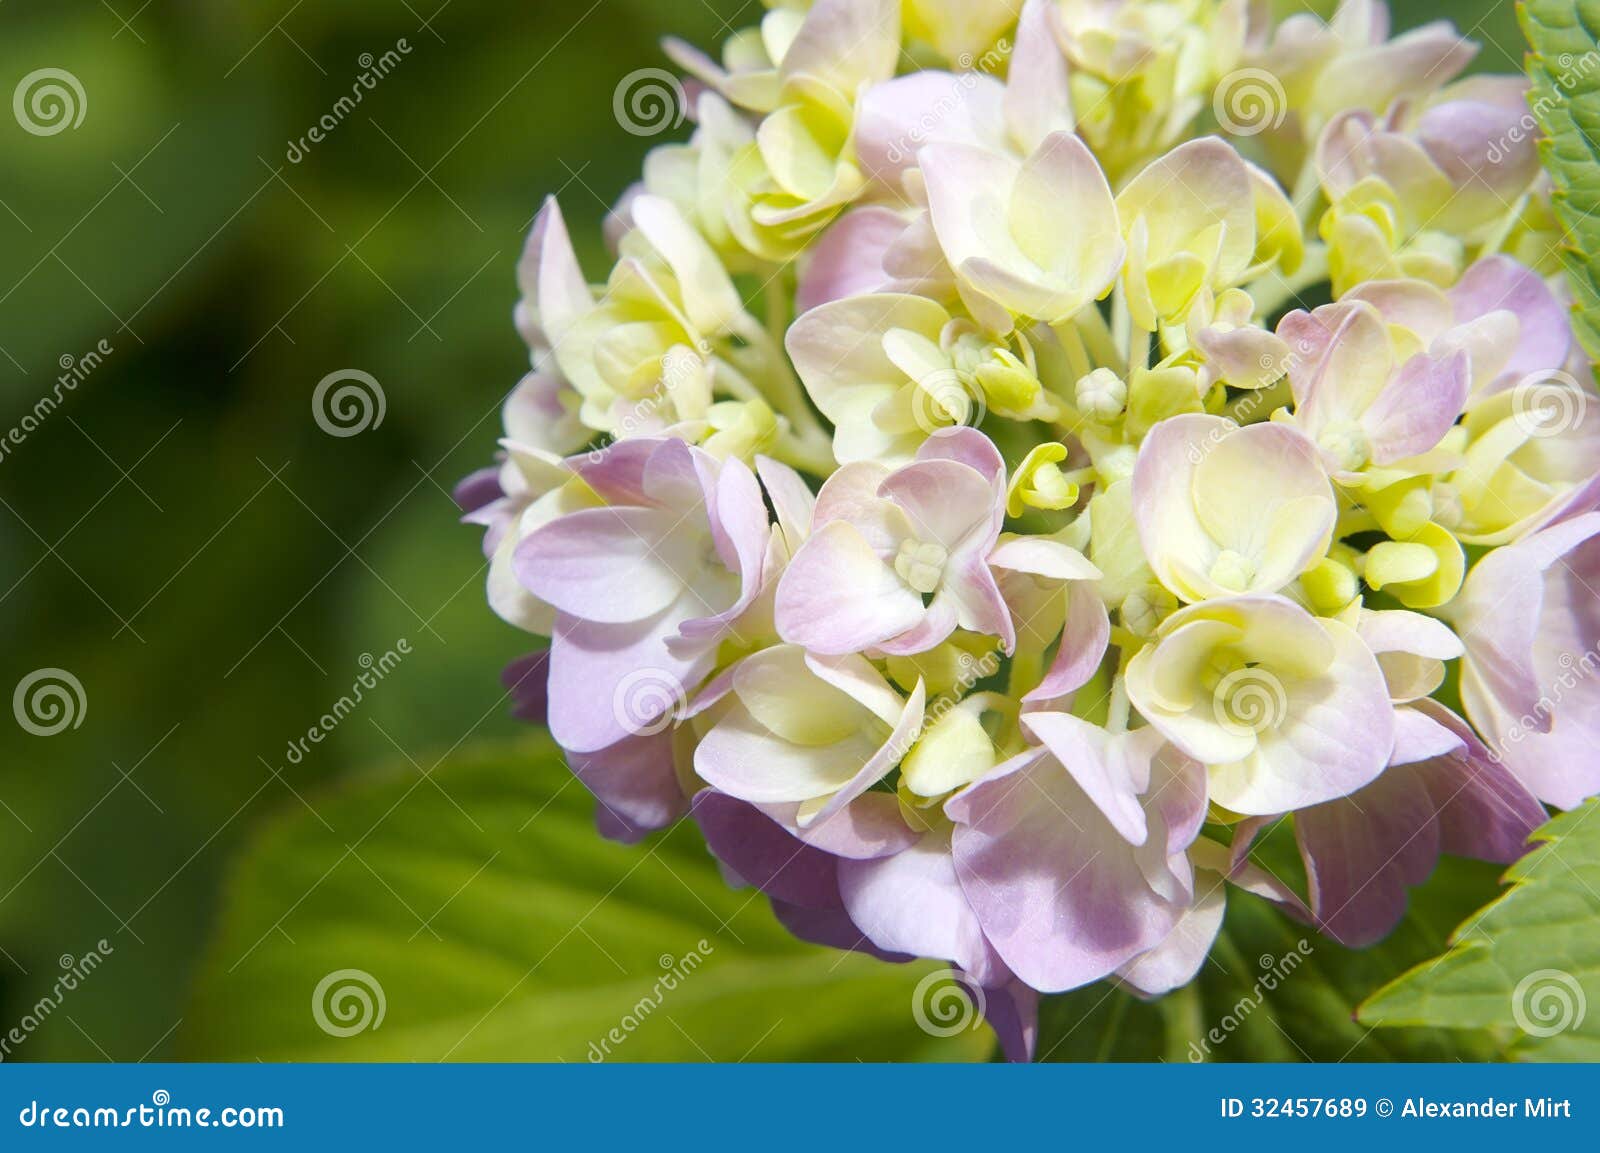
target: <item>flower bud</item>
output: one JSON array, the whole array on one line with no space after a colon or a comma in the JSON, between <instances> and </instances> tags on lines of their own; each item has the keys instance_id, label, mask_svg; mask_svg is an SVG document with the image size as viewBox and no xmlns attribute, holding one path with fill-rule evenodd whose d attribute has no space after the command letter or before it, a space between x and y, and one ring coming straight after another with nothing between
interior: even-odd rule
<instances>
[{"instance_id":1,"label":"flower bud","mask_svg":"<svg viewBox=\"0 0 1600 1153\"><path fill-rule=\"evenodd\" d=\"M1080 411L1087 417L1105 423L1112 421L1122 414L1128 400L1128 388L1126 383L1109 368L1101 367L1094 370L1077 381L1075 388L1075 402Z\"/></svg>"}]
</instances>

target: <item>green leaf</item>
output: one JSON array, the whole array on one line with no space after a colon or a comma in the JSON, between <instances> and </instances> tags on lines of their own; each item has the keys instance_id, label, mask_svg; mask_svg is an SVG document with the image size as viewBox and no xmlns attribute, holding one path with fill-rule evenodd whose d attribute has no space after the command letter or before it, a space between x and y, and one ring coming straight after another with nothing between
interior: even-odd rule
<instances>
[{"instance_id":1,"label":"green leaf","mask_svg":"<svg viewBox=\"0 0 1600 1153\"><path fill-rule=\"evenodd\" d=\"M1558 816L1534 835L1540 846L1512 867L1506 878L1511 886L1501 897L1470 918L1453 934L1451 950L1392 981L1361 1007L1360 1019L1371 1024L1498 1028L1514 1040L1508 1056L1527 1060L1600 1060L1600 880L1600 822L1589 819L1600 809L1600 799L1592 799L1580 808Z\"/></svg>"},{"instance_id":2,"label":"green leaf","mask_svg":"<svg viewBox=\"0 0 1600 1153\"><path fill-rule=\"evenodd\" d=\"M1485 1034L1431 1030L1374 1029L1353 1019L1362 998L1397 973L1440 950L1450 927L1492 888L1493 868L1449 858L1429 883L1413 891L1408 916L1385 941L1367 950L1347 950L1286 917L1267 901L1230 889L1224 929L1198 978L1189 986L1148 1003L1106 983L1045 1000L1041 1008L1039 1058L1054 1061L1099 1060L1231 1061L1486 1060L1498 1055L1494 1039Z\"/></svg>"},{"instance_id":3,"label":"green leaf","mask_svg":"<svg viewBox=\"0 0 1600 1153\"><path fill-rule=\"evenodd\" d=\"M428 760L355 783L329 795L313 793L258 835L225 888L226 906L183 1027L181 1050L192 1058L329 1060L438 1059L799 1060L984 1059L994 1050L992 1034L976 1027L946 1039L928 1036L913 1017L913 989L933 965L895 965L798 943L776 922L759 893L729 889L689 822L636 847L607 843L592 828L593 802L546 739L463 751L432 770ZM322 1018L339 1030L341 1008L360 1021L358 985L383 996L382 1021L343 1037L318 1025L313 992L327 979Z\"/></svg>"},{"instance_id":4,"label":"green leaf","mask_svg":"<svg viewBox=\"0 0 1600 1153\"><path fill-rule=\"evenodd\" d=\"M1547 137L1542 146L1544 163L1554 182L1554 206L1569 238L1561 256L1576 294L1575 331L1592 358L1600 358L1600 198L1600 56L1600 0L1524 0L1518 7L1524 30L1533 51L1527 64L1532 87L1530 104Z\"/></svg>"}]
</instances>

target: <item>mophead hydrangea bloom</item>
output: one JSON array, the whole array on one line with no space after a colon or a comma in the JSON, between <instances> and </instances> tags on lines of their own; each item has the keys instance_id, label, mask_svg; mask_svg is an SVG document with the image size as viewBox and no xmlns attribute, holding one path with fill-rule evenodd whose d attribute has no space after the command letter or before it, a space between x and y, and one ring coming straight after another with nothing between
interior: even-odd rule
<instances>
[{"instance_id":1,"label":"mophead hydrangea bloom","mask_svg":"<svg viewBox=\"0 0 1600 1153\"><path fill-rule=\"evenodd\" d=\"M1153 997L1193 979L1220 929L1229 888L1244 887L1351 946L1384 937L1441 853L1510 862L1548 812L1599 792L1600 466L1590 367L1574 339L1536 140L1509 130L1525 116L1522 78L1463 74L1477 48L1443 22L1395 36L1380 0L1345 0L1329 23L1302 13L1278 23L1248 0L1029 0L1025 3L821 0L777 5L715 53L671 40L695 128L687 142L658 145L608 221L615 264L598 282L581 270L556 201L539 211L517 273L531 370L506 401L501 461L462 485L469 520L486 526L489 605L549 646L507 671L525 717L543 719L598 802L601 831L626 841L692 818L732 881L760 887L796 936L891 959L939 958L979 990L1010 1056L1030 1055L1038 996L1108 979ZM1263 867L1251 850L1276 825L1291 829L1306 870L1298 889Z\"/></svg>"}]
</instances>

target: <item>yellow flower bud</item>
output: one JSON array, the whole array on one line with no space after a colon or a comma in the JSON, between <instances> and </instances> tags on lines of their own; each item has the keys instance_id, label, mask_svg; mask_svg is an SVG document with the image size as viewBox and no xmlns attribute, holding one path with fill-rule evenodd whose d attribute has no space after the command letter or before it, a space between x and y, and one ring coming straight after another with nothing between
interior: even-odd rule
<instances>
[{"instance_id":1,"label":"yellow flower bud","mask_svg":"<svg viewBox=\"0 0 1600 1153\"><path fill-rule=\"evenodd\" d=\"M1300 577L1301 586L1311 607L1320 615L1336 615L1345 609L1359 594L1359 583L1356 573L1349 567L1328 557Z\"/></svg>"},{"instance_id":2,"label":"yellow flower bud","mask_svg":"<svg viewBox=\"0 0 1600 1153\"><path fill-rule=\"evenodd\" d=\"M1462 547L1450 533L1437 524L1429 523L1408 540L1380 542L1366 554L1364 577L1367 584L1374 589L1386 589L1408 608L1421 609L1438 607L1453 599L1460 587L1465 573L1465 556Z\"/></svg>"},{"instance_id":3,"label":"yellow flower bud","mask_svg":"<svg viewBox=\"0 0 1600 1153\"><path fill-rule=\"evenodd\" d=\"M1057 442L1047 442L1032 449L1013 475L1007 494L1007 515L1018 518L1029 508L1060 510L1072 507L1079 498L1079 486L1064 475L1059 466L1069 455L1066 446Z\"/></svg>"}]
</instances>

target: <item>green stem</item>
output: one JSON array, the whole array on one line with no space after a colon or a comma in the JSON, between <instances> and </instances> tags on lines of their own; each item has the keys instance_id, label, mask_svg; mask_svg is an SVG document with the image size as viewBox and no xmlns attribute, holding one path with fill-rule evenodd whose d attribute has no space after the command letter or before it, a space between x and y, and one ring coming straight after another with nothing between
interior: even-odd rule
<instances>
[{"instance_id":1,"label":"green stem","mask_svg":"<svg viewBox=\"0 0 1600 1153\"><path fill-rule=\"evenodd\" d=\"M823 478L830 476L837 466L832 453L831 441L824 435L819 439L809 436L799 436L793 431L787 429L781 432L772 452L774 458L799 470Z\"/></svg>"},{"instance_id":2,"label":"green stem","mask_svg":"<svg viewBox=\"0 0 1600 1153\"><path fill-rule=\"evenodd\" d=\"M1125 377L1131 369L1131 356L1133 321L1126 297L1124 284L1119 280L1113 292L1111 330L1114 335L1117 359L1123 367Z\"/></svg>"},{"instance_id":3,"label":"green stem","mask_svg":"<svg viewBox=\"0 0 1600 1153\"><path fill-rule=\"evenodd\" d=\"M714 386L730 394L734 399L742 401L767 400L762 391L747 376L731 363L719 357L713 357L711 364Z\"/></svg>"},{"instance_id":4,"label":"green stem","mask_svg":"<svg viewBox=\"0 0 1600 1153\"><path fill-rule=\"evenodd\" d=\"M1241 426L1267 419L1277 409L1289 406L1293 401L1286 377L1264 388L1245 392L1228 402L1223 413Z\"/></svg>"},{"instance_id":5,"label":"green stem","mask_svg":"<svg viewBox=\"0 0 1600 1153\"><path fill-rule=\"evenodd\" d=\"M1131 657L1131 649L1122 649L1119 654L1117 671L1113 679L1105 729L1114 734L1127 732L1131 711L1131 705L1128 695L1126 680L1126 670Z\"/></svg>"},{"instance_id":6,"label":"green stem","mask_svg":"<svg viewBox=\"0 0 1600 1153\"><path fill-rule=\"evenodd\" d=\"M1068 399L1074 398L1074 384L1092 371L1092 362L1081 325L1077 323L1056 325L1052 329L1060 344L1067 362L1069 379L1063 382L1064 390L1058 394ZM1085 311L1092 311L1099 317L1098 309L1091 307Z\"/></svg>"},{"instance_id":7,"label":"green stem","mask_svg":"<svg viewBox=\"0 0 1600 1153\"><path fill-rule=\"evenodd\" d=\"M1315 161L1315 152L1313 148L1305 157L1291 193L1291 200L1304 231L1321 196L1320 180Z\"/></svg>"},{"instance_id":8,"label":"green stem","mask_svg":"<svg viewBox=\"0 0 1600 1153\"><path fill-rule=\"evenodd\" d=\"M1073 323L1092 357L1106 367L1115 367L1125 363L1125 358L1118 350L1110 329L1103 314L1097 306L1091 304L1081 309L1074 319Z\"/></svg>"},{"instance_id":9,"label":"green stem","mask_svg":"<svg viewBox=\"0 0 1600 1153\"><path fill-rule=\"evenodd\" d=\"M736 323L736 333L745 339L760 356L764 370L765 398L772 407L787 418L798 434L809 440L828 438L828 434L813 412L802 387L790 364L781 340L746 313Z\"/></svg>"}]
</instances>

